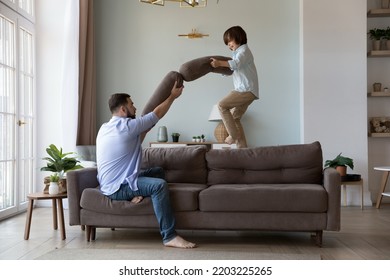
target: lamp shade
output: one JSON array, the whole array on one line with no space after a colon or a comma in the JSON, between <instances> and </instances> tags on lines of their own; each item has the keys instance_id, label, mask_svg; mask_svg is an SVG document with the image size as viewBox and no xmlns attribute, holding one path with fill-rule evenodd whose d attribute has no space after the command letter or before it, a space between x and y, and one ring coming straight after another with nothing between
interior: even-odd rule
<instances>
[{"instance_id":1,"label":"lamp shade","mask_svg":"<svg viewBox=\"0 0 390 280\"><path fill-rule=\"evenodd\" d=\"M215 105L213 106L208 119L210 121L221 121L222 119L220 115L220 114L219 110L218 105Z\"/></svg>"}]
</instances>

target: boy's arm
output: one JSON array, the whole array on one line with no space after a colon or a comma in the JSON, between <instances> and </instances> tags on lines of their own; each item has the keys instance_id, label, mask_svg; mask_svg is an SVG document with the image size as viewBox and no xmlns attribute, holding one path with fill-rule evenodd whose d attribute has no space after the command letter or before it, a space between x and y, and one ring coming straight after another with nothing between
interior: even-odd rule
<instances>
[{"instance_id":1,"label":"boy's arm","mask_svg":"<svg viewBox=\"0 0 390 280\"><path fill-rule=\"evenodd\" d=\"M225 67L230 68L229 62L228 61L213 59L215 58L210 58L211 62L210 63L213 68L221 67Z\"/></svg>"}]
</instances>

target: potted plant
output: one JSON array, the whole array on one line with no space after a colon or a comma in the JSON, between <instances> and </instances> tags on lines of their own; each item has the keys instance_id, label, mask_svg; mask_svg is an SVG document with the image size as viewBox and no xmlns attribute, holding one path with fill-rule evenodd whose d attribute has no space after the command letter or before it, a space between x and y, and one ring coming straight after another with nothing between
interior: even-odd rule
<instances>
[{"instance_id":1,"label":"potted plant","mask_svg":"<svg viewBox=\"0 0 390 280\"><path fill-rule=\"evenodd\" d=\"M59 192L59 187L58 183L60 178L59 177L58 173L53 173L55 174L50 175L50 182L48 190L49 195L50 194L58 194Z\"/></svg>"},{"instance_id":2,"label":"potted plant","mask_svg":"<svg viewBox=\"0 0 390 280\"><path fill-rule=\"evenodd\" d=\"M175 142L179 142L179 138L180 134L178 133L173 133L171 134L172 138L172 141Z\"/></svg>"},{"instance_id":3,"label":"potted plant","mask_svg":"<svg viewBox=\"0 0 390 280\"><path fill-rule=\"evenodd\" d=\"M82 168L84 167L78 164L80 161L69 155L76 154L71 152L64 153L61 147L59 150L54 144L52 144L45 150L49 156L42 159L47 160L47 165L39 169L42 171L48 171L56 173L58 177L58 181L61 193L66 193L66 184L65 175L68 171ZM50 183L50 178L46 177L44 182L46 186L44 193L48 192L48 183Z\"/></svg>"},{"instance_id":4,"label":"potted plant","mask_svg":"<svg viewBox=\"0 0 390 280\"><path fill-rule=\"evenodd\" d=\"M341 155L343 153L340 153L337 157L332 160L326 160L325 163L325 167L329 167L334 168L339 172L341 176L346 176L346 174L347 166L351 168L352 169L354 168L353 159L349 158L350 157L345 157Z\"/></svg>"},{"instance_id":5,"label":"potted plant","mask_svg":"<svg viewBox=\"0 0 390 280\"><path fill-rule=\"evenodd\" d=\"M372 46L373 50L380 50L380 45L382 37L385 36L385 31L384 29L374 28L375 29L370 29L368 33L370 39L372 40L373 44Z\"/></svg>"},{"instance_id":6,"label":"potted plant","mask_svg":"<svg viewBox=\"0 0 390 280\"><path fill-rule=\"evenodd\" d=\"M390 27L386 27L388 28L385 31L384 29L384 34L382 38L387 41L385 43L386 45L386 49L389 50L390 50Z\"/></svg>"}]
</instances>

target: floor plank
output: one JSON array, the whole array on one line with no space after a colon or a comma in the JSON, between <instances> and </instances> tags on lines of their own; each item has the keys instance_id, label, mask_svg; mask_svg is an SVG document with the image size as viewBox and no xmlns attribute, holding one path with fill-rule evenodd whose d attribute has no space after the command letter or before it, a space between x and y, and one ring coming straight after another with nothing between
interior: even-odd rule
<instances>
[{"instance_id":1,"label":"floor plank","mask_svg":"<svg viewBox=\"0 0 390 280\"><path fill-rule=\"evenodd\" d=\"M322 249L316 246L309 233L285 232L194 231L180 231L180 234L190 240L195 242L205 250L255 251L273 253L300 254L320 254L324 260L390 260L390 204L383 204L379 210L374 207L366 207L363 211L358 207L341 207L341 230L337 232L324 232ZM57 248L88 248L92 249L107 248L130 249L134 248L141 249L155 248L162 245L161 239L157 230L124 229L97 229L97 240L93 242L87 242L85 238L85 232L81 230L80 226L69 226L67 209L65 210L66 240L61 240L60 230L53 230L51 208L36 208L34 210L29 241L24 240L24 231L26 214L21 214L0 222L0 260L31 260Z\"/></svg>"}]
</instances>

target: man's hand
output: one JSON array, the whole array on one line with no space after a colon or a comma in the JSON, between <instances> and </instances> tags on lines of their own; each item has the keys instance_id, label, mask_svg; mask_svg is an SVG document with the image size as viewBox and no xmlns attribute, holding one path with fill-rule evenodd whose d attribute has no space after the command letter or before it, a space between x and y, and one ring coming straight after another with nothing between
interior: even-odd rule
<instances>
[{"instance_id":1,"label":"man's hand","mask_svg":"<svg viewBox=\"0 0 390 280\"><path fill-rule=\"evenodd\" d=\"M175 81L174 85L171 91L171 96L175 99L179 97L181 95L184 88L184 85L180 86L182 87L177 87L177 81Z\"/></svg>"}]
</instances>

